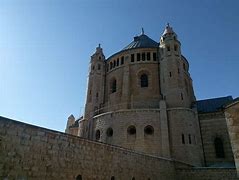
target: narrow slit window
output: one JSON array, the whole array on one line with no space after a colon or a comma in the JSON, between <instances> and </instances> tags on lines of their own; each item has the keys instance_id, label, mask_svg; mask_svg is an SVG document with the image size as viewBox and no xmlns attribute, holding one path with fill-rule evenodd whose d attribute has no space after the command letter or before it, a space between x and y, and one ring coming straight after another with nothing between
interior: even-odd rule
<instances>
[{"instance_id":1,"label":"narrow slit window","mask_svg":"<svg viewBox=\"0 0 239 180\"><path fill-rule=\"evenodd\" d=\"M111 84L111 93L117 92L116 91L117 87L117 83L115 79L114 79Z\"/></svg>"},{"instance_id":2,"label":"narrow slit window","mask_svg":"<svg viewBox=\"0 0 239 180\"><path fill-rule=\"evenodd\" d=\"M185 144L185 138L183 133L182 136L182 144Z\"/></svg>"},{"instance_id":3,"label":"narrow slit window","mask_svg":"<svg viewBox=\"0 0 239 180\"><path fill-rule=\"evenodd\" d=\"M137 53L137 61L140 61L140 53Z\"/></svg>"},{"instance_id":4,"label":"narrow slit window","mask_svg":"<svg viewBox=\"0 0 239 180\"><path fill-rule=\"evenodd\" d=\"M125 64L124 63L124 56L122 56L121 59L121 65Z\"/></svg>"},{"instance_id":5,"label":"narrow slit window","mask_svg":"<svg viewBox=\"0 0 239 180\"><path fill-rule=\"evenodd\" d=\"M98 140L100 139L100 130L97 130L95 134L95 139Z\"/></svg>"},{"instance_id":6,"label":"narrow slit window","mask_svg":"<svg viewBox=\"0 0 239 180\"><path fill-rule=\"evenodd\" d=\"M188 136L189 140L189 144L193 143L191 141L191 135L189 134Z\"/></svg>"},{"instance_id":7,"label":"narrow slit window","mask_svg":"<svg viewBox=\"0 0 239 180\"><path fill-rule=\"evenodd\" d=\"M117 58L117 61L116 65L119 66L119 58Z\"/></svg>"},{"instance_id":8,"label":"narrow slit window","mask_svg":"<svg viewBox=\"0 0 239 180\"><path fill-rule=\"evenodd\" d=\"M147 61L150 61L151 57L149 56L151 56L149 51L148 53L147 51Z\"/></svg>"},{"instance_id":9,"label":"narrow slit window","mask_svg":"<svg viewBox=\"0 0 239 180\"><path fill-rule=\"evenodd\" d=\"M142 53L142 61L145 61L145 53Z\"/></svg>"},{"instance_id":10,"label":"narrow slit window","mask_svg":"<svg viewBox=\"0 0 239 180\"><path fill-rule=\"evenodd\" d=\"M131 54L131 62L134 62L134 54Z\"/></svg>"},{"instance_id":11,"label":"narrow slit window","mask_svg":"<svg viewBox=\"0 0 239 180\"><path fill-rule=\"evenodd\" d=\"M153 53L153 61L156 61L157 59L156 53Z\"/></svg>"}]
</instances>

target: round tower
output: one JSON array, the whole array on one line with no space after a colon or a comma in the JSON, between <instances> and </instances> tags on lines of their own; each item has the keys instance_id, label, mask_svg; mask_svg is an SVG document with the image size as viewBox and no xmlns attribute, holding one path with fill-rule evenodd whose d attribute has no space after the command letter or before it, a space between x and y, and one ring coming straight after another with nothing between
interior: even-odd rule
<instances>
[{"instance_id":1,"label":"round tower","mask_svg":"<svg viewBox=\"0 0 239 180\"><path fill-rule=\"evenodd\" d=\"M192 81L189 72L189 66L188 62L185 57L181 53L181 44L177 37L177 34L173 30L168 24L165 29L162 36L161 36L159 49L161 57L160 58L160 79L162 96L166 103L166 110L168 125L171 158L195 165L201 165L203 162L202 152L201 137L199 129L199 125L197 115L197 111L194 109L192 109L192 104L195 100L192 84Z\"/></svg>"},{"instance_id":2,"label":"round tower","mask_svg":"<svg viewBox=\"0 0 239 180\"><path fill-rule=\"evenodd\" d=\"M160 42L160 52L161 56L160 61L160 70L161 74L160 78L161 84L161 89L163 98L166 102L168 107L191 107L192 102L195 101L194 92L193 93L192 82L189 72L189 65L185 57L182 56L181 51L181 44L177 37L177 34L173 30L168 24L165 29L161 37Z\"/></svg>"},{"instance_id":3,"label":"round tower","mask_svg":"<svg viewBox=\"0 0 239 180\"><path fill-rule=\"evenodd\" d=\"M86 101L85 108L84 118L80 123L80 130L79 135L82 136L90 138L91 131L92 121L92 117L100 113L104 102L104 95L105 67L105 57L103 53L103 51L100 45L99 43L99 45L96 49L95 53L91 56L89 67L88 84Z\"/></svg>"},{"instance_id":4,"label":"round tower","mask_svg":"<svg viewBox=\"0 0 239 180\"><path fill-rule=\"evenodd\" d=\"M99 43L99 46L96 48L96 52L91 56L91 60L89 66L88 84L85 111L84 118L89 119L95 115L98 114L103 103L104 99L104 89L105 69L105 57Z\"/></svg>"}]
</instances>

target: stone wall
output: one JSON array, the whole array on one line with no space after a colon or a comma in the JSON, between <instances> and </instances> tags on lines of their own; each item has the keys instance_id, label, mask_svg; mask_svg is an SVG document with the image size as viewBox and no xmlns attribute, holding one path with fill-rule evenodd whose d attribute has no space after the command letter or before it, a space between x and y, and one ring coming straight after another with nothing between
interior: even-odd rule
<instances>
[{"instance_id":1,"label":"stone wall","mask_svg":"<svg viewBox=\"0 0 239 180\"><path fill-rule=\"evenodd\" d=\"M203 152L202 148L201 137L199 129L199 123L197 118L197 114L194 110L185 108L169 108L171 109L167 109L167 112L169 124L169 132L170 136L169 138L171 154L172 158L195 166L203 166L204 162L203 157Z\"/></svg>"},{"instance_id":2,"label":"stone wall","mask_svg":"<svg viewBox=\"0 0 239 180\"><path fill-rule=\"evenodd\" d=\"M196 168L192 169L189 165L167 159L134 152L123 148L87 140L82 138L51 130L0 117L0 179L9 180L16 179L20 180L32 179L37 180L48 179L52 180L57 179L63 179L72 180L76 179L91 180L101 180L114 179L129 180L133 179L140 180L190 180L215 180L222 180L227 179L236 180L236 173L235 169L226 169L220 168L216 169Z\"/></svg>"},{"instance_id":3,"label":"stone wall","mask_svg":"<svg viewBox=\"0 0 239 180\"><path fill-rule=\"evenodd\" d=\"M235 168L195 168L191 169L177 169L176 171L177 176L177 180L238 180L237 175L236 177L236 172Z\"/></svg>"},{"instance_id":4,"label":"stone wall","mask_svg":"<svg viewBox=\"0 0 239 180\"><path fill-rule=\"evenodd\" d=\"M202 139L204 151L205 163L208 166L215 166L225 165L225 163L233 165L235 163L234 162L231 145L230 142L227 128L226 121L224 114L222 111L218 111L220 112L209 113L199 114L199 118L201 129ZM222 140L223 144L225 157L223 158L218 158L216 155L214 142L215 138L219 138Z\"/></svg>"},{"instance_id":5,"label":"stone wall","mask_svg":"<svg viewBox=\"0 0 239 180\"><path fill-rule=\"evenodd\" d=\"M238 100L230 105L225 109L225 113L227 122L228 129L233 152L238 175L239 177L239 98Z\"/></svg>"},{"instance_id":6,"label":"stone wall","mask_svg":"<svg viewBox=\"0 0 239 180\"><path fill-rule=\"evenodd\" d=\"M153 180L162 179L168 180L175 179L174 162L167 159L159 158L138 153L118 147L87 140L82 138L38 127L0 117L0 179L76 179L77 175L81 175L83 180L88 179L105 180L109 179L113 176L117 179L122 179L126 180L135 177L135 179L149 179Z\"/></svg>"},{"instance_id":7,"label":"stone wall","mask_svg":"<svg viewBox=\"0 0 239 180\"><path fill-rule=\"evenodd\" d=\"M162 144L162 139L161 141L162 134L160 122L160 109L139 109L137 110L124 110L106 113L94 117L93 139L97 140L96 139L95 135L98 130L100 131L100 137L98 141L119 146L134 150L136 151L158 156L162 156L161 150ZM145 130L147 126L151 126L153 130L151 134L146 134ZM129 128L134 126L136 131L134 135L129 133ZM111 128L113 133L110 135L106 132Z\"/></svg>"}]
</instances>

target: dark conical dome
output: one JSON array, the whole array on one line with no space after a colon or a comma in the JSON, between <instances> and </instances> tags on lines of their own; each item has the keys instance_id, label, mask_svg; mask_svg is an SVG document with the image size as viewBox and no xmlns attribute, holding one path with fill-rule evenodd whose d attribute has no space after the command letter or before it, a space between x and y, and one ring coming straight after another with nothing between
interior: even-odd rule
<instances>
[{"instance_id":1,"label":"dark conical dome","mask_svg":"<svg viewBox=\"0 0 239 180\"><path fill-rule=\"evenodd\" d=\"M158 43L153 40L143 33L139 36L134 37L134 41L133 41L128 45L124 48L122 49L124 50L138 48L151 48L158 47Z\"/></svg>"}]
</instances>

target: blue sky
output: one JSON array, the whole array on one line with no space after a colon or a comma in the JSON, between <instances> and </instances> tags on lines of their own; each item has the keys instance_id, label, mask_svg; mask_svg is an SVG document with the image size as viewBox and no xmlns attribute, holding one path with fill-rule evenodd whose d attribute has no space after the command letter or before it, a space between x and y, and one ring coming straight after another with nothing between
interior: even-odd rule
<instances>
[{"instance_id":1,"label":"blue sky","mask_svg":"<svg viewBox=\"0 0 239 180\"><path fill-rule=\"evenodd\" d=\"M57 130L64 131L67 118L71 113L78 117L83 113L85 101L87 75L89 60L97 45L101 42L106 58L130 43L135 35L140 34L141 27L144 27L145 34L158 42L167 22L172 25L182 44L182 53L188 60L190 64L190 72L193 80L194 88L197 99L201 99L231 95L235 98L239 96L239 10L239 1L235 0L228 1L224 0L203 0L199 1L185 0L164 1L158 0L123 0L119 1L113 0L48 0L0 0L0 115L37 125Z\"/></svg>"}]
</instances>

